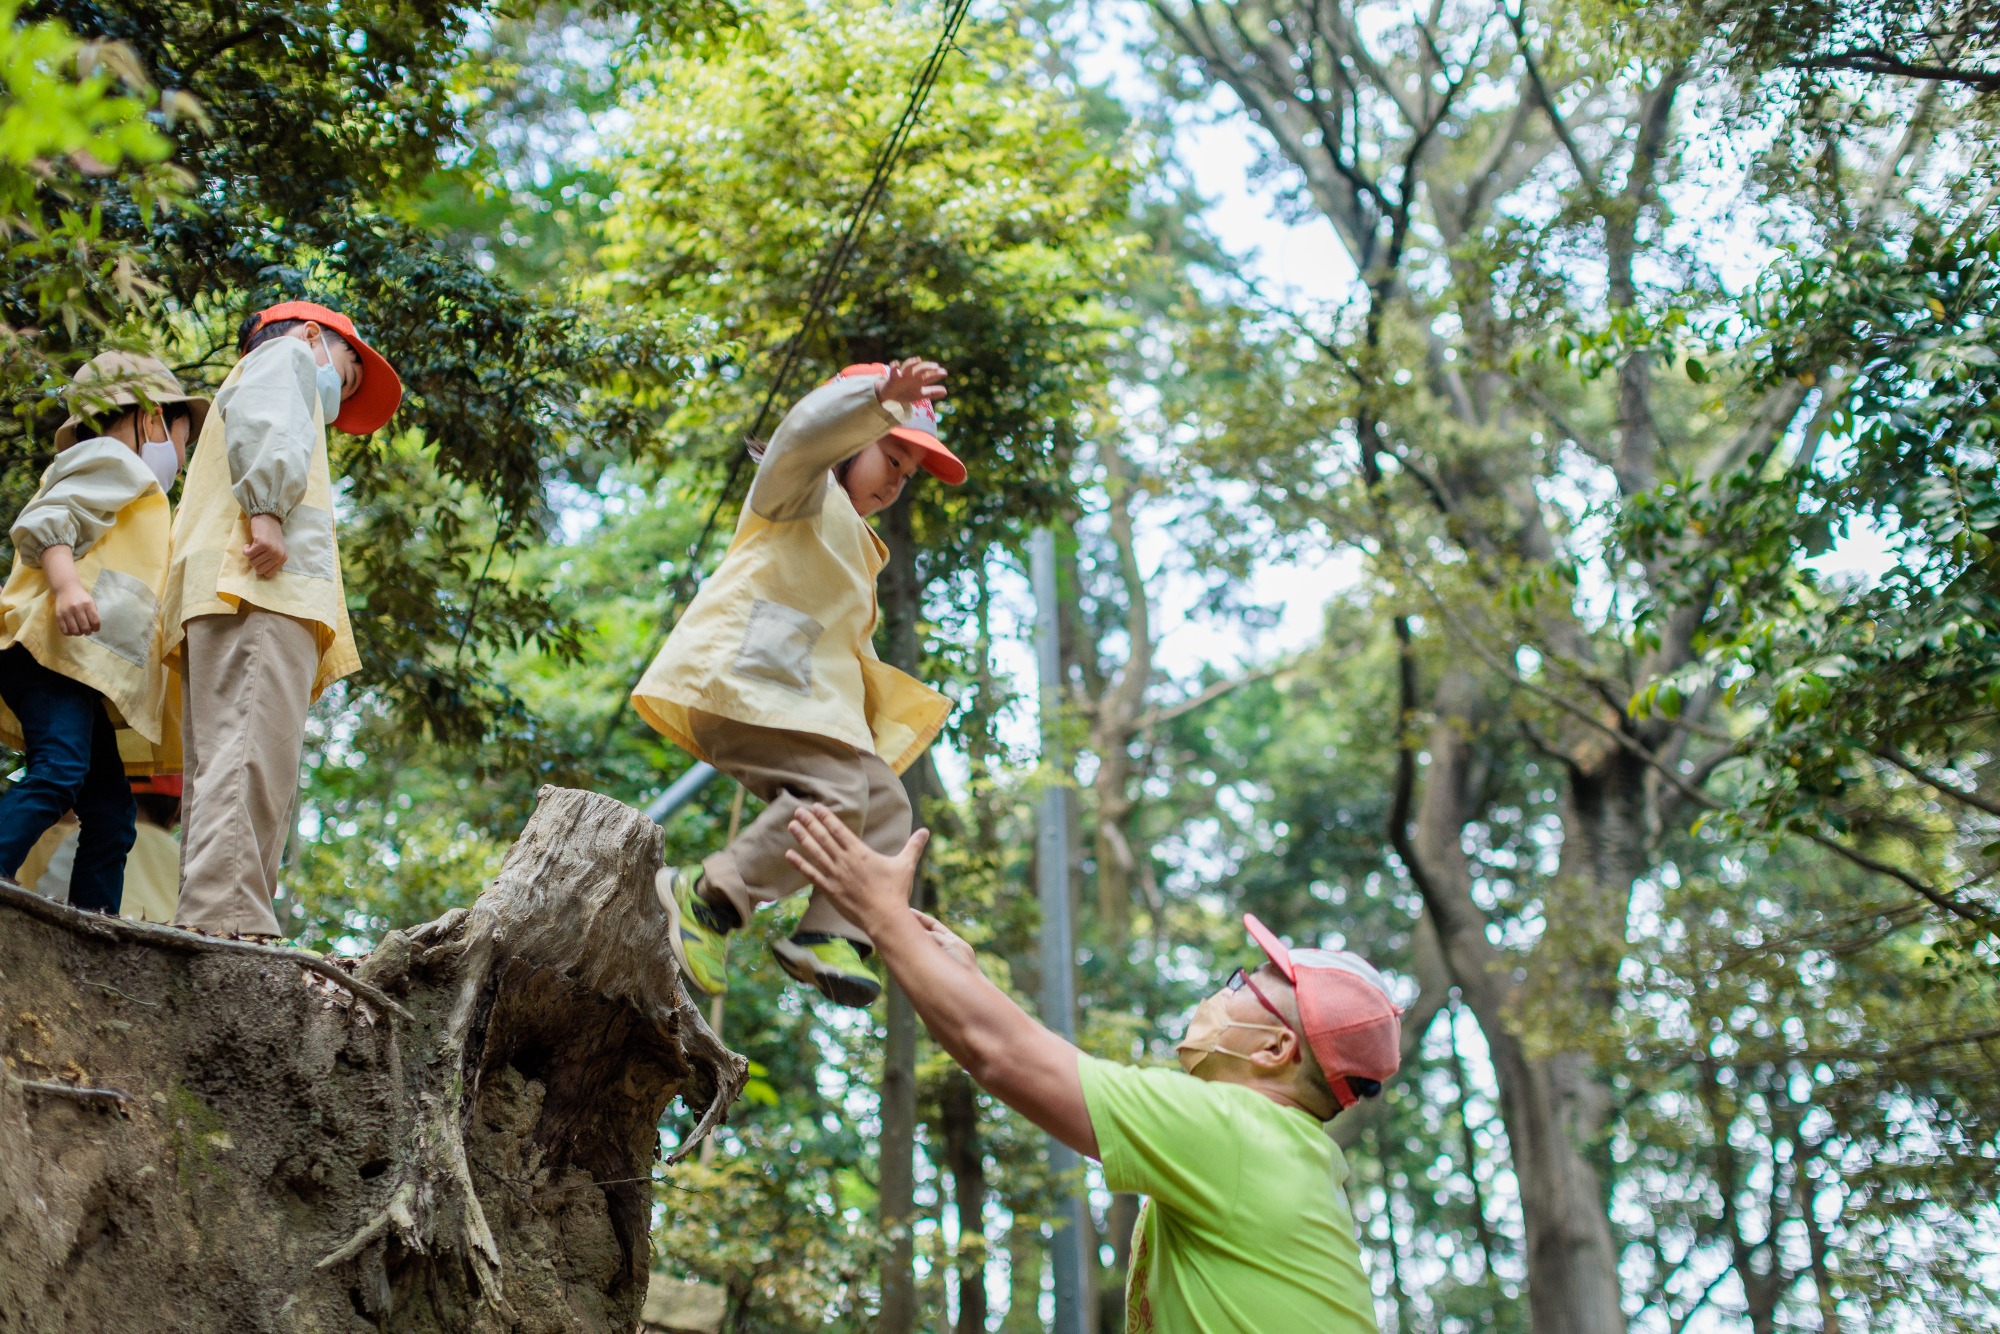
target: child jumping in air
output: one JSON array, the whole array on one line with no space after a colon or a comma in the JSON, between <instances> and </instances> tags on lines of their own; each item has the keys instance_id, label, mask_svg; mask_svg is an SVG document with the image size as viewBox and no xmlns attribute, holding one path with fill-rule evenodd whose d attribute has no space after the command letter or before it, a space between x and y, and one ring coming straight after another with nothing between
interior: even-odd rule
<instances>
[{"instance_id":1,"label":"child jumping in air","mask_svg":"<svg viewBox=\"0 0 2000 1334\"><path fill-rule=\"evenodd\" d=\"M167 494L208 411L208 399L187 394L166 365L148 355L107 351L80 368L67 395L72 415L56 432L57 455L10 530L16 554L0 605L0 740L26 753L24 776L0 797L0 874L13 878L43 833L74 809L79 827L68 898L78 908L116 914L120 910L125 863L135 838L136 805L127 775L179 769L178 711L171 707L158 609L169 566L171 517Z\"/></svg>"},{"instance_id":2,"label":"child jumping in air","mask_svg":"<svg viewBox=\"0 0 2000 1334\"><path fill-rule=\"evenodd\" d=\"M365 437L386 423L400 404L403 386L388 362L360 338L351 319L322 305L291 300L249 316L238 337L241 358L216 394L214 411L198 439L173 534L173 553L163 605L167 652L182 668L186 760L181 888L175 923L214 934L274 938L280 933L272 904L294 807L308 707L328 685L360 667L342 587L327 439L330 428Z\"/></svg>"},{"instance_id":3,"label":"child jumping in air","mask_svg":"<svg viewBox=\"0 0 2000 1334\"><path fill-rule=\"evenodd\" d=\"M889 855L902 850L913 814L898 775L924 753L945 722L950 705L942 695L878 660L871 641L877 618L875 583L889 552L865 520L893 503L918 467L952 486L965 481L966 467L938 438L935 408L946 372L934 362L911 360L849 367L791 408L763 452L732 544L634 690L632 702L650 726L736 780L769 805L734 841L699 865L662 870L656 887L684 975L709 994L725 992L727 933L746 925L754 908L804 889L806 879L785 860L792 814L815 801L829 807L870 846ZM816 892L793 935L771 946L785 972L840 1004L865 1008L881 990L863 960L873 950L865 936Z\"/></svg>"}]
</instances>

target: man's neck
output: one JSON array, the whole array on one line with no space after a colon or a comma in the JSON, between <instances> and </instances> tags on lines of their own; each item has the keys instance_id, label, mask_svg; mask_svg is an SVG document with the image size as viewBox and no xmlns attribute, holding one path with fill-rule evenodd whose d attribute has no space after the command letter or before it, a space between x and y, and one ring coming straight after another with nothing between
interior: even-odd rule
<instances>
[{"instance_id":1,"label":"man's neck","mask_svg":"<svg viewBox=\"0 0 2000 1334\"><path fill-rule=\"evenodd\" d=\"M1328 1119L1302 1101L1290 1081L1278 1080L1226 1067L1212 1074L1205 1070L1195 1076L1217 1083L1227 1083L1253 1091L1281 1106L1298 1111L1323 1125Z\"/></svg>"}]
</instances>

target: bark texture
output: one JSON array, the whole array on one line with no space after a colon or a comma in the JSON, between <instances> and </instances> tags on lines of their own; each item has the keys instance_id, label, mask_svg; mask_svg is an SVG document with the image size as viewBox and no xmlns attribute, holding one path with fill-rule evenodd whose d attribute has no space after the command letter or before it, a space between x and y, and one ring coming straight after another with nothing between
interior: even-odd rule
<instances>
[{"instance_id":1,"label":"bark texture","mask_svg":"<svg viewBox=\"0 0 2000 1334\"><path fill-rule=\"evenodd\" d=\"M741 1089L745 1063L720 1045L682 989L651 883L662 858L659 830L630 807L590 793L547 787L498 876L472 907L387 938L354 969L304 954L88 915L0 885L0 1331L620 1331L634 1330L646 1294L658 1124L676 1095L691 1109L678 1154L692 1150Z\"/></svg>"}]
</instances>

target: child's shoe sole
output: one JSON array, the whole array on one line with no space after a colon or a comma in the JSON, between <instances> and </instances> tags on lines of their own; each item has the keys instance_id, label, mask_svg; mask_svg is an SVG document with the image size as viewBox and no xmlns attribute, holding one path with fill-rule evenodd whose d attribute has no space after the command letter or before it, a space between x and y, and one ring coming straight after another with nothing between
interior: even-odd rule
<instances>
[{"instance_id":1,"label":"child's shoe sole","mask_svg":"<svg viewBox=\"0 0 2000 1334\"><path fill-rule=\"evenodd\" d=\"M771 950L783 970L797 981L813 987L837 1005L864 1009L872 1005L880 996L881 986L871 978L863 979L824 967L811 951L785 938L770 942Z\"/></svg>"},{"instance_id":2,"label":"child's shoe sole","mask_svg":"<svg viewBox=\"0 0 2000 1334\"><path fill-rule=\"evenodd\" d=\"M711 995L723 993L705 991L688 959L682 935L682 915L675 889L679 868L668 866L656 873L655 893L668 918L668 940L682 979L696 990Z\"/></svg>"}]
</instances>

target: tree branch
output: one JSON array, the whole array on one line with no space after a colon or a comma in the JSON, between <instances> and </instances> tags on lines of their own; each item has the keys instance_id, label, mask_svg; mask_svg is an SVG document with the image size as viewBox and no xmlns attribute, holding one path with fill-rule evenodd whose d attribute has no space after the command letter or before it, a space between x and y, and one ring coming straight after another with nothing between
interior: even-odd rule
<instances>
[{"instance_id":1,"label":"tree branch","mask_svg":"<svg viewBox=\"0 0 2000 1334\"><path fill-rule=\"evenodd\" d=\"M1894 746L1886 744L1877 748L1874 754L1914 777L1927 786L1975 809L1991 815L2000 816L2000 804L1976 792L1969 792L1953 784L1944 781L1901 754Z\"/></svg>"},{"instance_id":2,"label":"tree branch","mask_svg":"<svg viewBox=\"0 0 2000 1334\"><path fill-rule=\"evenodd\" d=\"M1503 678L1597 730L1659 773L1687 799L1708 810L1720 812L1728 808L1694 787L1643 744L1619 728L1611 726L1564 697L1522 678L1513 666L1502 661L1466 630L1433 592L1432 600L1446 620L1457 629L1459 638ZM1792 830L1865 869L1900 882L1939 908L1987 931L2000 925L2000 920L1976 905L1964 903L1954 895L1888 863L1879 860L1831 837L1808 828Z\"/></svg>"},{"instance_id":3,"label":"tree branch","mask_svg":"<svg viewBox=\"0 0 2000 1334\"><path fill-rule=\"evenodd\" d=\"M1517 47L1536 97L1542 107L1553 130L1579 174L1588 193L1595 198L1602 194L1601 181L1597 168L1585 157L1558 108L1535 58L1525 30L1525 12L1516 13L1501 0L1500 9L1517 39Z\"/></svg>"},{"instance_id":4,"label":"tree branch","mask_svg":"<svg viewBox=\"0 0 2000 1334\"><path fill-rule=\"evenodd\" d=\"M1242 676L1213 684L1195 695L1174 704L1149 710L1140 716L1135 725L1135 731L1145 731L1173 721L1206 705L1248 684L1271 677L1284 668L1289 663L1280 663Z\"/></svg>"},{"instance_id":5,"label":"tree branch","mask_svg":"<svg viewBox=\"0 0 2000 1334\"><path fill-rule=\"evenodd\" d=\"M1852 49L1788 62L1790 68L1824 70L1842 70L1927 81L1964 84L1983 92L2000 91L2000 72L1974 69L1962 66L1907 61L1878 47Z\"/></svg>"}]
</instances>

